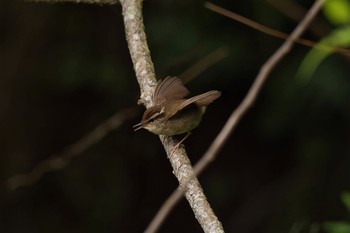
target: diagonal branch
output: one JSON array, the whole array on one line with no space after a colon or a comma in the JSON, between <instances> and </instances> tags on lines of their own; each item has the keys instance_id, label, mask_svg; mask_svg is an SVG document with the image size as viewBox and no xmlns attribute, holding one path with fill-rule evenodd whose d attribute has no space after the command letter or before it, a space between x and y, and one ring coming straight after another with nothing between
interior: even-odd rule
<instances>
[{"instance_id":1,"label":"diagonal branch","mask_svg":"<svg viewBox=\"0 0 350 233\"><path fill-rule=\"evenodd\" d=\"M211 3L206 3L206 7L212 11L232 19L235 20L256 30L264 33L271 36L282 39L287 40L289 35L285 33L268 27L258 23L250 19L244 17L238 14L223 8ZM350 52L348 49L340 48L318 44L318 43L307 39L301 38L296 38L294 42L295 43L305 46L325 51L329 51L331 50L335 52L349 57L350 56Z\"/></svg>"},{"instance_id":2,"label":"diagonal branch","mask_svg":"<svg viewBox=\"0 0 350 233\"><path fill-rule=\"evenodd\" d=\"M103 138L110 132L114 130L124 123L128 119L136 115L137 111L133 108L130 108L119 111L112 116L108 119L100 124L94 129L78 141L65 148L61 153L54 154L47 159L40 162L28 173L16 175L8 179L6 182L7 185L10 190L15 190L21 187L28 186L33 184L40 180L46 173L55 171L63 169L67 167L70 163L73 157L80 155L92 146L97 143Z\"/></svg>"},{"instance_id":3,"label":"diagonal branch","mask_svg":"<svg viewBox=\"0 0 350 233\"><path fill-rule=\"evenodd\" d=\"M131 57L138 82L140 86L141 93L140 102L149 108L152 104L152 98L151 98L155 88L156 82L154 69L147 43L144 28L142 14L142 0L121 0L122 10L124 20L126 36ZM224 232L221 225L210 206L197 179L192 177L194 173L189 159L183 147L171 153L177 142L171 137L160 136L161 141L165 149L171 164L173 168L173 172L179 181L180 185L185 191L185 196L191 207L204 232ZM153 232L161 225L157 225L156 229L152 228L145 231L147 232Z\"/></svg>"},{"instance_id":4,"label":"diagonal branch","mask_svg":"<svg viewBox=\"0 0 350 233\"><path fill-rule=\"evenodd\" d=\"M302 34L319 11L325 0L316 0L301 22L300 22L287 39L280 47L265 63L261 68L254 82L243 100L236 110L235 109L222 129L207 151L194 167L194 175L198 175L207 167L209 163L213 161L222 147L241 119L247 112L254 103L269 75L274 68L291 49L294 43ZM163 204L161 208L150 224L154 229L158 229L164 220L181 198L184 190L180 185L180 188L174 191ZM192 178L190 177L187 182ZM156 232L155 231L148 231L150 232Z\"/></svg>"},{"instance_id":5,"label":"diagonal branch","mask_svg":"<svg viewBox=\"0 0 350 233\"><path fill-rule=\"evenodd\" d=\"M113 5L119 2L118 0L24 0L27 2L38 2L55 3L62 3L69 2L76 3L93 4L100 4L100 5L104 4Z\"/></svg>"},{"instance_id":6,"label":"diagonal branch","mask_svg":"<svg viewBox=\"0 0 350 233\"><path fill-rule=\"evenodd\" d=\"M207 164L213 160L226 141L228 137L232 132L239 121L254 103L269 75L276 66L283 58L292 48L295 42L302 34L315 17L321 8L325 0L316 0L315 2L302 20L293 31L287 39L265 63L261 68L254 82L243 100L236 110L232 114L219 134L202 158L195 166L195 174L200 174L207 165Z\"/></svg>"}]
</instances>

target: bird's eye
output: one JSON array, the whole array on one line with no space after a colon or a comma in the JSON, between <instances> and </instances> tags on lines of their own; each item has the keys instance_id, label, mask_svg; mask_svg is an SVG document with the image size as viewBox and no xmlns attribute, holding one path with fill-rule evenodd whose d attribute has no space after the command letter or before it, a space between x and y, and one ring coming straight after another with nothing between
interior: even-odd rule
<instances>
[{"instance_id":1,"label":"bird's eye","mask_svg":"<svg viewBox=\"0 0 350 233\"><path fill-rule=\"evenodd\" d=\"M148 121L150 123L152 123L156 120L164 116L164 114L162 113L158 114L156 114L151 117Z\"/></svg>"}]
</instances>

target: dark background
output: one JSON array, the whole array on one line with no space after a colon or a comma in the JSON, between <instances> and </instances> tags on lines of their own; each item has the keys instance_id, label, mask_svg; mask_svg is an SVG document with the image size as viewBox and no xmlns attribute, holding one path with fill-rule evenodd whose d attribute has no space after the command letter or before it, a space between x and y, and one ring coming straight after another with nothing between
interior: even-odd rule
<instances>
[{"instance_id":1,"label":"dark background","mask_svg":"<svg viewBox=\"0 0 350 233\"><path fill-rule=\"evenodd\" d=\"M9 0L0 2L0 233L78 233L142 232L166 198L176 187L177 183L159 139L145 130L133 132L132 126L140 121L143 108L136 105L139 92L125 38L120 5L108 6L61 3L57 4L35 3ZM350 188L350 130L350 99L349 60L342 55L332 55L322 62L309 83L303 85L294 77L298 68L309 49L297 45L272 73L256 103L240 123L217 158L199 178L211 205L228 232L248 233L269 232L322 232L322 224L327 221L347 221L349 214L339 196ZM222 46L228 54L226 58L187 84L194 95L213 89L222 90L222 97L209 107L202 123L185 143L193 164L201 157L228 117L245 95L261 66L282 42L208 10L203 5L204 1L166 1L144 0L144 21L151 53L158 78L180 74L203 57ZM135 107L140 112L84 153L74 158L68 168L47 174L34 185L11 191L6 188L5 181L12 176L30 171L35 165L80 139L116 112L127 107ZM228 1L217 1L221 6L276 29L289 33L297 24L265 1ZM202 232L186 201L182 201L167 219L159 232ZM303 36L317 41L322 36L308 32ZM313 1L297 1L307 9ZM319 17L327 26L325 32L331 27L320 13Z\"/></svg>"}]
</instances>

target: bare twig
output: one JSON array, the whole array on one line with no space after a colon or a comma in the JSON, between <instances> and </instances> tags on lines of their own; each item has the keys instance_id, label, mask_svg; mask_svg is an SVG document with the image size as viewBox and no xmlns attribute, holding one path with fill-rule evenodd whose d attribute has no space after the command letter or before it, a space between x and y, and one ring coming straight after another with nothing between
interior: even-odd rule
<instances>
[{"instance_id":1,"label":"bare twig","mask_svg":"<svg viewBox=\"0 0 350 233\"><path fill-rule=\"evenodd\" d=\"M53 3L62 3L67 2L76 3L93 4L104 4L113 5L119 2L118 0L24 0L27 2L36 2Z\"/></svg>"},{"instance_id":2,"label":"bare twig","mask_svg":"<svg viewBox=\"0 0 350 233\"><path fill-rule=\"evenodd\" d=\"M291 19L296 22L299 22L302 17L306 14L307 10L306 8L305 8L295 1L287 0L267 0L268 4L269 3L283 14ZM320 37L325 35L331 30L330 26L321 19L315 19L310 25L308 30L309 30L315 35Z\"/></svg>"},{"instance_id":3,"label":"bare twig","mask_svg":"<svg viewBox=\"0 0 350 233\"><path fill-rule=\"evenodd\" d=\"M223 59L228 55L228 51L226 47L220 47L211 53L207 55L195 63L182 73L179 76L184 83L187 83L199 75L211 66L215 65L217 63Z\"/></svg>"},{"instance_id":4,"label":"bare twig","mask_svg":"<svg viewBox=\"0 0 350 233\"><path fill-rule=\"evenodd\" d=\"M215 12L220 14L237 21L248 26L266 34L274 37L286 40L288 40L289 35L287 34L263 25L256 22L240 15L211 3L206 3L206 7L211 10ZM304 46L305 46L327 51L333 51L336 53L341 54L345 56L350 56L350 50L342 48L338 48L330 46L317 44L316 42L309 40L301 38L295 38L297 39L293 42Z\"/></svg>"},{"instance_id":5,"label":"bare twig","mask_svg":"<svg viewBox=\"0 0 350 233\"><path fill-rule=\"evenodd\" d=\"M124 21L127 41L137 79L139 83L141 91L140 103L144 104L147 108L152 105L152 95L156 86L154 69L147 43L144 28L142 16L142 0L121 0ZM171 164L173 168L173 172L179 181L181 187L183 187L185 191L185 196L191 206L192 209L204 232L224 232L221 225L210 206L197 179L193 177L193 169L189 159L184 149L182 148L171 154L172 149L176 146L177 142L171 137L160 136L160 138L167 153ZM148 228L147 232L154 232L160 225L155 228ZM190 176L192 179L188 182L187 182Z\"/></svg>"},{"instance_id":6,"label":"bare twig","mask_svg":"<svg viewBox=\"0 0 350 233\"><path fill-rule=\"evenodd\" d=\"M261 68L259 73L247 94L237 109L235 109L218 135L204 155L194 167L195 173L192 175L199 175L208 164L213 161L224 144L237 125L240 120L253 104L255 102L256 98L263 86L272 70L292 48L293 44L301 35L319 11L324 1L325 0L317 0L310 9L302 20L290 35L288 38L280 47L265 63ZM181 198L184 190L180 185L179 189L175 190L169 198L165 202L152 221L150 225L161 225L166 217ZM155 229L160 226L154 226Z\"/></svg>"},{"instance_id":7,"label":"bare twig","mask_svg":"<svg viewBox=\"0 0 350 233\"><path fill-rule=\"evenodd\" d=\"M96 127L95 129L75 143L66 148L63 152L53 155L48 159L40 162L33 168L31 172L24 174L17 175L8 179L7 182L8 187L12 190L14 190L20 187L31 185L37 182L45 173L60 170L68 166L72 158L81 154L93 145L100 141L104 137L111 131L114 130L122 124L123 122L131 117L135 116L137 112L135 108L129 108L118 112L101 124Z\"/></svg>"}]
</instances>

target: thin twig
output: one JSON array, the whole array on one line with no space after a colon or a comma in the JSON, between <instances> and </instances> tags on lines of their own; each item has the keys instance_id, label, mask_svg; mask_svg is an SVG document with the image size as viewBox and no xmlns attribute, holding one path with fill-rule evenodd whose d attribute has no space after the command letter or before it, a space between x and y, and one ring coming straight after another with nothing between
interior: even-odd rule
<instances>
[{"instance_id":1,"label":"thin twig","mask_svg":"<svg viewBox=\"0 0 350 233\"><path fill-rule=\"evenodd\" d=\"M269 3L278 10L285 16L286 16L291 19L295 22L299 22L302 17L306 14L307 10L307 9L298 3L298 2L290 0L267 0L268 4ZM325 22L322 19L318 18L313 21L307 29L315 35L321 37L327 34L327 33L331 31L331 29L330 25Z\"/></svg>"},{"instance_id":2,"label":"thin twig","mask_svg":"<svg viewBox=\"0 0 350 233\"><path fill-rule=\"evenodd\" d=\"M142 13L142 0L121 0L122 10L125 27L126 37L131 57L138 82L140 86L141 93L140 102L149 108L152 104L152 95L156 86L154 69L147 43L143 22ZM189 203L194 213L204 232L224 232L221 225L210 206L197 179L193 177L188 183L188 178L193 176L193 169L185 150L182 148L171 154L171 152L178 142L171 137L160 136L160 138L167 153L170 162L173 168L173 172L179 181L181 187L184 187L185 192L185 196ZM157 229L149 229L145 232L153 232Z\"/></svg>"},{"instance_id":3,"label":"thin twig","mask_svg":"<svg viewBox=\"0 0 350 233\"><path fill-rule=\"evenodd\" d=\"M237 21L241 23L257 30L271 36L285 40L288 40L289 35L285 33L271 28L258 23L254 21L231 11L225 9L214 4L210 3L206 3L206 7L214 12L220 14ZM321 50L330 51L330 50L336 53L346 56L350 57L350 50L342 48L340 48L324 45L317 44L316 42L307 39L299 38L295 38L297 39L293 42L304 46L305 46L318 49Z\"/></svg>"},{"instance_id":4,"label":"thin twig","mask_svg":"<svg viewBox=\"0 0 350 233\"><path fill-rule=\"evenodd\" d=\"M7 185L10 190L14 190L20 187L31 185L39 181L42 177L46 173L66 168L69 165L72 158L81 154L93 145L100 141L103 138L111 131L114 130L121 125L126 120L136 115L137 112L135 108L129 108L127 109L121 110L105 121L97 126L95 129L75 143L69 146L62 152L51 156L46 160L39 162L29 173L17 175L10 178L6 181Z\"/></svg>"},{"instance_id":5,"label":"thin twig","mask_svg":"<svg viewBox=\"0 0 350 233\"><path fill-rule=\"evenodd\" d=\"M97 4L101 5L104 4L109 5L113 5L119 2L118 0L25 0L25 2L36 2L41 3L39 2L50 3L63 3L68 2L75 3L92 4Z\"/></svg>"},{"instance_id":6,"label":"thin twig","mask_svg":"<svg viewBox=\"0 0 350 233\"><path fill-rule=\"evenodd\" d=\"M303 19L297 26L285 42L280 47L265 63L261 68L259 73L247 94L237 109L235 109L218 135L204 155L194 167L195 174L192 174L198 176L209 163L214 160L218 153L225 143L228 138L235 128L240 120L253 104L272 70L292 48L294 41L298 39L319 11L324 1L325 0L317 0L310 9ZM161 225L163 221L181 198L184 190L181 186L172 193L164 203L152 221L150 225ZM160 226L155 226L155 230Z\"/></svg>"},{"instance_id":7,"label":"thin twig","mask_svg":"<svg viewBox=\"0 0 350 233\"><path fill-rule=\"evenodd\" d=\"M228 56L228 51L226 47L223 46L215 50L198 61L194 64L192 65L182 73L179 76L184 83L188 83L190 81L194 78L198 76L210 67L216 64L223 59Z\"/></svg>"}]
</instances>

